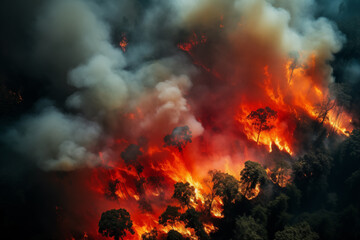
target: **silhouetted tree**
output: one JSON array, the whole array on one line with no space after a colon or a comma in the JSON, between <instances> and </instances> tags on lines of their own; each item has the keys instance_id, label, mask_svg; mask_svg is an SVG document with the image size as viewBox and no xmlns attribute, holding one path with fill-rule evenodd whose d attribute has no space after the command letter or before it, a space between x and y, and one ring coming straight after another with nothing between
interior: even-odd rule
<instances>
[{"instance_id":1,"label":"silhouetted tree","mask_svg":"<svg viewBox=\"0 0 360 240\"><path fill-rule=\"evenodd\" d=\"M285 227L283 231L276 232L275 236L275 240L315 240L319 239L319 238L318 234L312 231L308 223L307 222L303 222L293 226L289 226Z\"/></svg>"},{"instance_id":2,"label":"silhouetted tree","mask_svg":"<svg viewBox=\"0 0 360 240\"><path fill-rule=\"evenodd\" d=\"M290 71L291 71L290 74L288 81L289 84L291 84L292 79L294 70L298 68L300 64L299 65L298 57L299 59L299 54L296 52L292 52L291 55L291 59L292 57L291 63L289 67Z\"/></svg>"},{"instance_id":3,"label":"silhouetted tree","mask_svg":"<svg viewBox=\"0 0 360 240\"><path fill-rule=\"evenodd\" d=\"M333 83L330 87L332 94L335 98L336 105L334 108L335 115L334 122L334 131L336 126L338 126L341 121L342 115L342 113L350 108L351 100L352 98L350 94L350 90L349 86L343 83Z\"/></svg>"},{"instance_id":4,"label":"silhouetted tree","mask_svg":"<svg viewBox=\"0 0 360 240\"><path fill-rule=\"evenodd\" d=\"M181 213L179 212L180 208L179 207L171 206L167 206L166 210L160 215L159 220L159 224L164 225L162 226L167 226L168 224L172 226L178 221L180 220L180 217Z\"/></svg>"},{"instance_id":5,"label":"silhouetted tree","mask_svg":"<svg viewBox=\"0 0 360 240\"><path fill-rule=\"evenodd\" d=\"M192 142L191 138L192 138L191 132L188 126L180 126L182 127L178 127L174 128L171 134L164 137L165 147L168 146L172 146L177 147L180 152L182 152L183 148L185 147L187 143L191 143Z\"/></svg>"},{"instance_id":6,"label":"silhouetted tree","mask_svg":"<svg viewBox=\"0 0 360 240\"><path fill-rule=\"evenodd\" d=\"M113 209L102 213L101 218L99 222L99 233L106 237L114 237L114 240L124 239L122 238L126 235L128 231L132 234L134 234L135 233L132 227L133 225L132 221L130 218L130 214L124 209Z\"/></svg>"},{"instance_id":7,"label":"silhouetted tree","mask_svg":"<svg viewBox=\"0 0 360 240\"><path fill-rule=\"evenodd\" d=\"M237 179L236 179L232 176L226 173L223 173L219 171L211 171L208 173L212 176L213 186L216 195L220 197L223 201L225 205L231 203L237 197L238 193L239 183Z\"/></svg>"},{"instance_id":8,"label":"silhouetted tree","mask_svg":"<svg viewBox=\"0 0 360 240\"><path fill-rule=\"evenodd\" d=\"M339 165L341 168L342 174L348 177L351 174L356 170L360 168L360 160L359 162L360 156L360 129L354 129L351 133L349 137L342 143L341 148L340 159Z\"/></svg>"},{"instance_id":9,"label":"silhouetted tree","mask_svg":"<svg viewBox=\"0 0 360 240\"><path fill-rule=\"evenodd\" d=\"M314 110L318 120L319 120L322 125L326 119L327 120L329 119L328 115L331 110L335 107L336 103L334 100L330 99L330 97L326 97L320 103L316 104Z\"/></svg>"},{"instance_id":10,"label":"silhouetted tree","mask_svg":"<svg viewBox=\"0 0 360 240\"><path fill-rule=\"evenodd\" d=\"M265 183L267 176L265 169L261 166L261 164L251 161L247 161L246 160L244 169L241 171L240 176L241 192L244 196L248 198L252 198L253 196L252 192L256 187L257 185L261 185Z\"/></svg>"},{"instance_id":11,"label":"silhouetted tree","mask_svg":"<svg viewBox=\"0 0 360 240\"><path fill-rule=\"evenodd\" d=\"M259 204L254 207L251 212L251 215L257 223L262 225L265 226L267 225L267 220L268 216L267 209Z\"/></svg>"},{"instance_id":12,"label":"silhouetted tree","mask_svg":"<svg viewBox=\"0 0 360 240\"><path fill-rule=\"evenodd\" d=\"M166 240L184 240L184 237L178 232L174 230L170 230L167 235L167 236Z\"/></svg>"},{"instance_id":13,"label":"silhouetted tree","mask_svg":"<svg viewBox=\"0 0 360 240\"><path fill-rule=\"evenodd\" d=\"M142 155L142 153L139 146L135 144L130 144L121 154L122 159L124 160L127 165L133 165L135 164L138 157Z\"/></svg>"},{"instance_id":14,"label":"silhouetted tree","mask_svg":"<svg viewBox=\"0 0 360 240\"><path fill-rule=\"evenodd\" d=\"M191 200L195 198L195 188L188 183L189 182L184 183L180 182L176 182L174 186L175 187L173 196L171 197L178 200L182 206L186 206L189 207L191 202Z\"/></svg>"},{"instance_id":15,"label":"silhouetted tree","mask_svg":"<svg viewBox=\"0 0 360 240\"><path fill-rule=\"evenodd\" d=\"M331 167L332 162L332 158L327 154L323 152L319 152L315 153L311 152L311 153L306 154L302 157L300 157L296 163L294 165L294 170L295 180L299 181L306 180L306 182L312 182L318 179L323 176L327 176L329 174Z\"/></svg>"},{"instance_id":16,"label":"silhouetted tree","mask_svg":"<svg viewBox=\"0 0 360 240\"><path fill-rule=\"evenodd\" d=\"M158 233L156 228L153 229L149 232L142 234L142 240L155 240L159 239L156 237L158 237Z\"/></svg>"},{"instance_id":17,"label":"silhouetted tree","mask_svg":"<svg viewBox=\"0 0 360 240\"><path fill-rule=\"evenodd\" d=\"M289 198L284 194L281 194L273 200L269 202L268 207L268 228L267 226L269 239L273 238L275 232L283 228L288 221L290 217L286 212L288 206L287 202Z\"/></svg>"},{"instance_id":18,"label":"silhouetted tree","mask_svg":"<svg viewBox=\"0 0 360 240\"><path fill-rule=\"evenodd\" d=\"M187 225L184 225L188 228L192 228L195 230L195 234L199 237L200 240L210 240L210 239L207 233L205 232L204 227L201 221L200 220L200 213L198 212L193 208L189 208L186 212L181 215L180 220L184 222Z\"/></svg>"},{"instance_id":19,"label":"silhouetted tree","mask_svg":"<svg viewBox=\"0 0 360 240\"><path fill-rule=\"evenodd\" d=\"M252 111L247 117L247 119L249 119L253 121L252 125L253 125L258 132L257 140L257 144L259 142L259 138L262 131L267 131L273 128L274 126L270 124L271 119L272 120L275 120L277 117L277 112L268 107L265 107L265 110L264 108L260 108L255 111Z\"/></svg>"},{"instance_id":20,"label":"silhouetted tree","mask_svg":"<svg viewBox=\"0 0 360 240\"><path fill-rule=\"evenodd\" d=\"M213 203L216 196L216 193L214 187L214 183L212 180L212 175L211 177L210 173L208 177L204 179L204 183L207 187L209 191L208 193L204 194L205 200L205 208L206 214L208 214L210 216L212 208Z\"/></svg>"},{"instance_id":21,"label":"silhouetted tree","mask_svg":"<svg viewBox=\"0 0 360 240\"><path fill-rule=\"evenodd\" d=\"M234 231L234 235L233 239L236 240L266 240L267 238L266 233L266 229L260 224L255 221L253 217L249 216L243 216L236 219L235 227Z\"/></svg>"},{"instance_id":22,"label":"silhouetted tree","mask_svg":"<svg viewBox=\"0 0 360 240\"><path fill-rule=\"evenodd\" d=\"M111 200L116 200L118 199L118 195L116 193L119 189L119 185L120 181L117 179L113 180L111 180L108 182L108 186L105 192L106 197L107 197Z\"/></svg>"}]
</instances>

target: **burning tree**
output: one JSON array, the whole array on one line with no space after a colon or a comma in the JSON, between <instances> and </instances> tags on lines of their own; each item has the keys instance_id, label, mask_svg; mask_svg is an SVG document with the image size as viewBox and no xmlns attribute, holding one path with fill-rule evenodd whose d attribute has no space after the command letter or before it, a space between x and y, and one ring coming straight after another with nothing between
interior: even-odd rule
<instances>
[{"instance_id":1,"label":"burning tree","mask_svg":"<svg viewBox=\"0 0 360 240\"><path fill-rule=\"evenodd\" d=\"M185 144L190 143L192 142L191 138L192 138L191 132L188 126L180 126L182 127L178 127L174 128L171 134L167 135L164 137L165 147L168 146L172 146L177 147L180 152L182 152L182 149L187 145Z\"/></svg>"},{"instance_id":2,"label":"burning tree","mask_svg":"<svg viewBox=\"0 0 360 240\"><path fill-rule=\"evenodd\" d=\"M207 233L205 232L203 223L200 220L200 213L198 212L193 208L189 208L186 212L181 215L180 220L184 222L185 223L187 228L192 228L195 230L195 234L197 235L200 240L208 240L210 239Z\"/></svg>"},{"instance_id":3,"label":"burning tree","mask_svg":"<svg viewBox=\"0 0 360 240\"><path fill-rule=\"evenodd\" d=\"M149 232L142 234L142 240L157 240L158 238L158 233L156 228L153 229Z\"/></svg>"},{"instance_id":4,"label":"burning tree","mask_svg":"<svg viewBox=\"0 0 360 240\"><path fill-rule=\"evenodd\" d=\"M267 176L266 172L262 166L258 163L250 161L246 161L244 169L241 171L240 176L241 192L246 198L251 199L257 196L258 193L260 189L259 190L260 185L264 184L266 180Z\"/></svg>"},{"instance_id":5,"label":"burning tree","mask_svg":"<svg viewBox=\"0 0 360 240\"><path fill-rule=\"evenodd\" d=\"M168 224L172 226L178 221L180 220L180 217L181 213L179 212L180 208L179 207L171 206L167 206L166 210L160 215L159 220L159 224L164 225L162 226L167 226Z\"/></svg>"},{"instance_id":6,"label":"burning tree","mask_svg":"<svg viewBox=\"0 0 360 240\"><path fill-rule=\"evenodd\" d=\"M270 120L275 120L277 117L277 112L273 110L269 107L265 107L265 110L264 108L260 108L255 111L252 111L246 118L254 122L252 124L258 132L257 140L257 144L258 143L261 132L271 130L274 126L270 124Z\"/></svg>"},{"instance_id":7,"label":"burning tree","mask_svg":"<svg viewBox=\"0 0 360 240\"><path fill-rule=\"evenodd\" d=\"M133 223L131 219L130 218L130 214L124 209L113 209L102 213L101 218L99 222L99 233L106 237L114 237L114 240L124 239L122 238L126 235L128 231L132 234L134 234L135 233L132 227Z\"/></svg>"},{"instance_id":8,"label":"burning tree","mask_svg":"<svg viewBox=\"0 0 360 240\"><path fill-rule=\"evenodd\" d=\"M192 199L195 198L195 188L188 183L189 182L184 183L180 182L176 182L174 186L175 187L173 196L171 197L178 200L182 206L186 206L189 207Z\"/></svg>"},{"instance_id":9,"label":"burning tree","mask_svg":"<svg viewBox=\"0 0 360 240\"><path fill-rule=\"evenodd\" d=\"M239 184L238 180L236 179L232 176L226 173L223 173L219 171L211 171L208 173L212 176L212 180L214 184L213 187L215 194L216 195L222 198L224 205L227 205L231 203L235 199L238 194L238 190Z\"/></svg>"},{"instance_id":10,"label":"burning tree","mask_svg":"<svg viewBox=\"0 0 360 240\"><path fill-rule=\"evenodd\" d=\"M336 106L336 102L328 97L327 97L320 103L316 104L314 110L317 118L320 122L322 124L326 121L324 120L328 120L329 118L328 116L330 111Z\"/></svg>"}]
</instances>

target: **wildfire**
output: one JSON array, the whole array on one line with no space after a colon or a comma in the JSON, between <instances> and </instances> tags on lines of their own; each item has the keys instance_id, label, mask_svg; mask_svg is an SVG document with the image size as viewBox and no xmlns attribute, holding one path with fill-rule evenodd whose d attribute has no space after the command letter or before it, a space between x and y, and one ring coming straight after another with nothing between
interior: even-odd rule
<instances>
[{"instance_id":1,"label":"wildfire","mask_svg":"<svg viewBox=\"0 0 360 240\"><path fill-rule=\"evenodd\" d=\"M158 217L166 207L165 203L179 204L171 200L171 190L176 182L188 183L194 188L195 196L191 197L189 206L199 211L206 209L209 201L208 197L211 192L204 182L201 174L195 173L192 167L196 164L190 164L197 158L207 158L214 162L218 161L225 172L230 173L234 176L240 174L234 170L241 160L235 163L229 154L220 154L206 143L202 155L195 153L187 154L169 145L162 146L149 141L149 145L140 148L147 165L143 172L136 172L134 166L130 167L122 164L117 165L108 173L110 181L115 181L116 189L115 193L117 202L126 204L134 214L134 226L137 237L141 240L141 235L151 231L155 228L161 234L165 234L171 230L176 230L189 239L198 239L193 229L185 227L185 223L178 221L171 225L163 226L158 223ZM260 96L258 102L246 94L239 97L242 101L236 102L237 109L232 113L238 127L247 139L265 147L271 152L275 147L292 155L296 155L297 151L293 135L298 121L303 113L315 120L319 117L315 110L316 105L329 95L328 90L316 81L311 72L316 66L316 54L300 53L300 57L282 60L280 70L269 64L253 65L257 70L262 81L256 83ZM207 62L202 61L196 52L208 43L207 37L203 34L198 34L194 32L187 41L183 41L177 45L179 49L186 52L192 59L193 63L217 79L227 81L221 69L214 68ZM347 135L351 128L351 117L344 113L340 115L340 110L337 106L330 110L323 122L336 132ZM266 168L267 177L275 184L284 187L291 182L291 171L283 167L273 169ZM273 113L267 127L262 129L249 118L251 113L260 109L268 109ZM261 191L259 182L254 186L249 183L240 185L239 192L249 200L256 198ZM209 213L213 218L223 218L223 202L220 197L212 195ZM134 123L145 118L146 113L139 108L135 109L122 115L126 121ZM152 174L160 175L166 177L165 186L154 187L142 180ZM150 203L160 200L164 202L147 213L139 212L138 205L145 200ZM204 223L204 228L207 234L217 230L212 223ZM124 34L119 46L125 53L128 41ZM122 148L132 142L124 139L117 139L116 144ZM103 194L107 191L98 182L93 189L99 193ZM105 165L107 159L102 152L98 154ZM136 184L142 184L143 192L139 193ZM224 28L222 16L219 28ZM96 176L95 181L101 181L101 176ZM158 156L162 156L159 161ZM244 152L247 152L246 146Z\"/></svg>"}]
</instances>

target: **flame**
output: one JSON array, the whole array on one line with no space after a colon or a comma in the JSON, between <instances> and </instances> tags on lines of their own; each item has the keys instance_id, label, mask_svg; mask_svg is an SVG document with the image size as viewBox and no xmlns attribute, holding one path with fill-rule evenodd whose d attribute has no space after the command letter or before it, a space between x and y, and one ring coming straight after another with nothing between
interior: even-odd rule
<instances>
[{"instance_id":1,"label":"flame","mask_svg":"<svg viewBox=\"0 0 360 240\"><path fill-rule=\"evenodd\" d=\"M260 192L260 183L257 183L255 187L255 188L248 190L251 183L247 183L249 184L244 184L240 186L240 192L249 200L251 200L257 197Z\"/></svg>"},{"instance_id":2,"label":"flame","mask_svg":"<svg viewBox=\"0 0 360 240\"><path fill-rule=\"evenodd\" d=\"M215 197L212 205L211 212L212 216L213 216L217 218L222 218L224 217L222 213L223 207L223 203L220 197Z\"/></svg>"},{"instance_id":3,"label":"flame","mask_svg":"<svg viewBox=\"0 0 360 240\"><path fill-rule=\"evenodd\" d=\"M122 34L122 37L120 43L119 41L119 45L124 53L125 51L126 53L126 48L128 44L128 42L127 38L125 34Z\"/></svg>"},{"instance_id":4,"label":"flame","mask_svg":"<svg viewBox=\"0 0 360 240\"><path fill-rule=\"evenodd\" d=\"M207 234L211 234L209 233L216 231L217 229L213 224L209 224L205 223L202 225L204 225L204 229Z\"/></svg>"},{"instance_id":5,"label":"flame","mask_svg":"<svg viewBox=\"0 0 360 240\"><path fill-rule=\"evenodd\" d=\"M269 65L265 65L263 68L264 79L262 87L268 100L266 104L279 113L277 118L274 123L274 128L268 131L261 131L258 144L263 145L267 145L270 153L274 143L280 150L285 151L292 155L294 154L292 147L293 138L293 134L298 116L297 112L300 110L307 112L314 120L318 117L315 111L315 105L322 101L325 97L329 95L328 90L320 86L316 85L311 76L307 73L307 69L315 68L316 62L316 58L315 54L309 54L308 60L302 64L294 65L294 60L290 59L285 62L284 67L284 72L285 84L280 84L282 80L272 74ZM249 140L257 141L258 131L254 129L250 121L246 118L251 112L266 106L260 103L251 103L243 99L244 103L239 106L238 112L235 116L235 120L239 123L241 128ZM328 114L328 119L324 121L324 124L337 133L348 136L352 129L351 123L352 121L351 117L336 106L335 108L330 110ZM342 112L341 115L336 112ZM303 56L307 54L299 54Z\"/></svg>"},{"instance_id":6,"label":"flame","mask_svg":"<svg viewBox=\"0 0 360 240\"><path fill-rule=\"evenodd\" d=\"M291 184L291 173L289 169L278 168L276 171L272 171L268 168L266 168L266 172L268 177L273 183L278 185L283 188L287 186L290 182Z\"/></svg>"}]
</instances>

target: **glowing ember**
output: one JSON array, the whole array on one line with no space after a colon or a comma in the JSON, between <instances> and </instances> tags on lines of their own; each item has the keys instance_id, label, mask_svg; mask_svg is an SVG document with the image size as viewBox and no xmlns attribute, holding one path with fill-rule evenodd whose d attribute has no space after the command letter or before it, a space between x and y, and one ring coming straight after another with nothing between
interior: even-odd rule
<instances>
[{"instance_id":1,"label":"glowing ember","mask_svg":"<svg viewBox=\"0 0 360 240\"><path fill-rule=\"evenodd\" d=\"M124 53L125 51L126 53L126 48L128 44L128 42L127 38L125 34L123 34L120 43L119 41L119 45Z\"/></svg>"}]
</instances>

